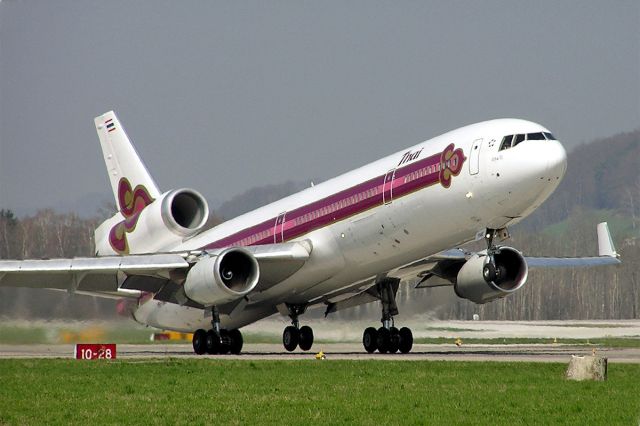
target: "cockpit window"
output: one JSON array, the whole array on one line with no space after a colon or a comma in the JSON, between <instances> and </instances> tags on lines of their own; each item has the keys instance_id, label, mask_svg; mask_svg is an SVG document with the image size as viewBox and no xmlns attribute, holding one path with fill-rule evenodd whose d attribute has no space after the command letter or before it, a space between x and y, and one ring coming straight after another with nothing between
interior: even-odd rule
<instances>
[{"instance_id":1,"label":"cockpit window","mask_svg":"<svg viewBox=\"0 0 640 426\"><path fill-rule=\"evenodd\" d=\"M526 140L536 141L539 140L556 140L552 134L548 132L537 132L535 133L521 134L504 136L500 146L499 151L505 150L516 146L520 143Z\"/></svg>"},{"instance_id":2,"label":"cockpit window","mask_svg":"<svg viewBox=\"0 0 640 426\"><path fill-rule=\"evenodd\" d=\"M511 147L512 139L513 139L513 135L507 135L509 136L505 136L502 141L500 146L499 151L503 150L508 149Z\"/></svg>"},{"instance_id":3,"label":"cockpit window","mask_svg":"<svg viewBox=\"0 0 640 426\"><path fill-rule=\"evenodd\" d=\"M528 134L527 135L527 140L545 140L545 135L544 137L543 133L530 133Z\"/></svg>"}]
</instances>

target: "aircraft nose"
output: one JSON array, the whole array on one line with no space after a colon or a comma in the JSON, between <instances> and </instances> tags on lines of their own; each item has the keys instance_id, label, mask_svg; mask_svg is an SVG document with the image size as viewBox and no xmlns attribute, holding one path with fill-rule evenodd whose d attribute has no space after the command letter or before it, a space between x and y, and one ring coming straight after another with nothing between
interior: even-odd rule
<instances>
[{"instance_id":1,"label":"aircraft nose","mask_svg":"<svg viewBox=\"0 0 640 426\"><path fill-rule=\"evenodd\" d=\"M548 141L545 154L548 160L547 167L548 176L561 180L566 171L567 165L567 156L566 151L561 143L557 141Z\"/></svg>"}]
</instances>

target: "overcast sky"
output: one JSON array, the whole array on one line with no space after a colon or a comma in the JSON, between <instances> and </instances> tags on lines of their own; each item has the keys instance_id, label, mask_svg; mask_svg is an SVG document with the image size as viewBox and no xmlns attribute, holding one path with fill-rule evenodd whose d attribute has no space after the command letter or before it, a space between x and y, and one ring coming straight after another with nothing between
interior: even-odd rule
<instances>
[{"instance_id":1,"label":"overcast sky","mask_svg":"<svg viewBox=\"0 0 640 426\"><path fill-rule=\"evenodd\" d=\"M114 108L162 190L189 186L202 192L214 205L254 186L288 180L325 179L460 126L496 117L520 117L547 125L568 147L640 127L640 1L401 1L397 2L339 1L178 2L174 1L32 1L0 0L0 207L22 212L44 207L75 208L79 203L112 198L92 118Z\"/></svg>"}]
</instances>

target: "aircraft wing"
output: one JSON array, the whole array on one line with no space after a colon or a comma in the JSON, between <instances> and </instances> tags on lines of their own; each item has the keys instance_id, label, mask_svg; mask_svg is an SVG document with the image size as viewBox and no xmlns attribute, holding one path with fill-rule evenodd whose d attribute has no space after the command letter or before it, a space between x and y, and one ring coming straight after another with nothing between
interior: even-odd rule
<instances>
[{"instance_id":1,"label":"aircraft wing","mask_svg":"<svg viewBox=\"0 0 640 426\"><path fill-rule=\"evenodd\" d=\"M446 286L453 286L458 273L466 261L476 253L457 248L446 250L441 252L388 272L386 277L399 279L403 281L418 281L415 287L420 288ZM598 257L524 257L529 268L557 268L580 267L615 265L621 263L612 241L607 223L603 222L597 225L598 247ZM327 306L327 314L329 313L378 300L375 288L376 276L366 281L356 283L313 302L324 302Z\"/></svg>"},{"instance_id":2,"label":"aircraft wing","mask_svg":"<svg viewBox=\"0 0 640 426\"><path fill-rule=\"evenodd\" d=\"M450 249L394 271L397 277L406 278L406 270L414 272L420 263L430 265L432 269L421 269L415 277L424 277L417 287L431 287L445 285L452 285L452 273L457 273L464 262L475 254L461 249ZM598 256L592 257L534 257L524 256L529 269L546 268L561 268L615 265L620 263L619 256L616 251L606 222L597 224L598 250Z\"/></svg>"},{"instance_id":3,"label":"aircraft wing","mask_svg":"<svg viewBox=\"0 0 640 426\"><path fill-rule=\"evenodd\" d=\"M616 251L606 222L602 222L597 225L598 246L598 257L565 258L543 257L525 257L527 263L530 268L552 268L575 267L600 266L618 264L620 263L619 256Z\"/></svg>"},{"instance_id":4,"label":"aircraft wing","mask_svg":"<svg viewBox=\"0 0 640 426\"><path fill-rule=\"evenodd\" d=\"M114 298L127 297L137 298L144 292L155 293L158 300L175 301L175 294L189 269L197 260L195 253L165 253L121 256L83 257L63 259L25 260L10 260L0 261L0 287L25 287L64 290L97 296ZM247 247L259 263L261 271L258 288L265 289L286 278L299 269L309 257L311 246L307 241ZM222 250L201 252L197 255L216 256Z\"/></svg>"}]
</instances>

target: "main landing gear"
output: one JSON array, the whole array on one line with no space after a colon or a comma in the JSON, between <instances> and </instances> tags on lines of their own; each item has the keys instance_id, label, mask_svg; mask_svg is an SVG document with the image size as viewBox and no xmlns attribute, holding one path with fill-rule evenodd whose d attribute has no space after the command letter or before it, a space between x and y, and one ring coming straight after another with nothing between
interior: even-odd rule
<instances>
[{"instance_id":1,"label":"main landing gear","mask_svg":"<svg viewBox=\"0 0 640 426\"><path fill-rule=\"evenodd\" d=\"M237 329L229 330L220 328L219 314L216 308L213 308L212 329L206 331L203 329L199 329L194 332L192 341L194 352L199 355L206 354L240 354L243 346L243 338L241 332Z\"/></svg>"},{"instance_id":2,"label":"main landing gear","mask_svg":"<svg viewBox=\"0 0 640 426\"><path fill-rule=\"evenodd\" d=\"M285 328L283 332L283 345L286 350L290 352L294 351L298 347L304 351L310 350L314 341L314 337L312 328L308 326L299 327L299 323L298 316L304 313L306 309L306 305L297 305L287 304L289 315L292 321L292 325Z\"/></svg>"},{"instance_id":3,"label":"main landing gear","mask_svg":"<svg viewBox=\"0 0 640 426\"><path fill-rule=\"evenodd\" d=\"M411 330L405 327L398 329L394 326L393 316L398 315L398 310L395 298L399 283L399 279L386 278L377 284L376 289L382 305L382 327L376 329L373 327L366 328L363 335L363 346L368 353L374 353L377 349L379 353L394 353L399 352L407 354L411 351L413 344L413 336Z\"/></svg>"}]
</instances>

